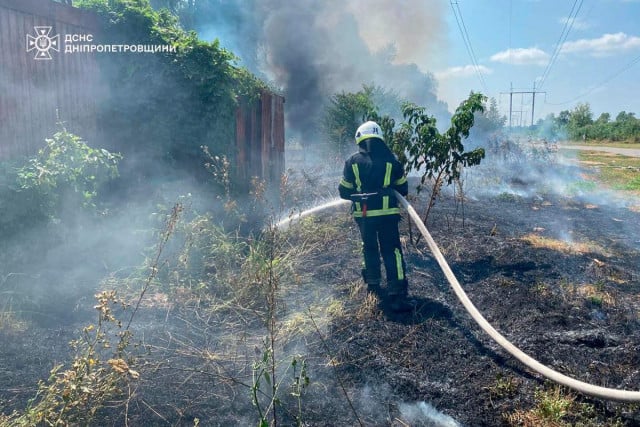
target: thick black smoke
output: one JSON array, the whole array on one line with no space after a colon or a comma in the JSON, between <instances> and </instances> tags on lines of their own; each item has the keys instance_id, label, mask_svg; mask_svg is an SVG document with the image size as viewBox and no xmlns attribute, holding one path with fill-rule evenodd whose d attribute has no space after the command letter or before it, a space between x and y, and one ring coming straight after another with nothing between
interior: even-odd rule
<instances>
[{"instance_id":1,"label":"thick black smoke","mask_svg":"<svg viewBox=\"0 0 640 427\"><path fill-rule=\"evenodd\" d=\"M285 93L288 130L296 136L305 137L317 131L324 105L330 96L336 92L361 90L363 84L374 84L396 93L402 98L427 107L430 113L441 119L448 119L447 105L436 98L436 83L431 73L425 73L411 62L435 53L443 23L441 1L428 2L428 7L421 1L398 1L378 0L369 2L333 0L320 2L309 0L290 1L286 0L232 0L223 2L209 2L210 6L199 14L194 24L201 37L208 40L218 37L222 45L234 51L251 71L271 82ZM210 7L218 3L220 7Z\"/></svg>"}]
</instances>

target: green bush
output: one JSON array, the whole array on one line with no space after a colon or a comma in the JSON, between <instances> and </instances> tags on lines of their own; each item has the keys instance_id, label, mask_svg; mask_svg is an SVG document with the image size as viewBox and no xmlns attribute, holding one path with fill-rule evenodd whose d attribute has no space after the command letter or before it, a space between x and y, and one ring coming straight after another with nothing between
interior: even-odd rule
<instances>
[{"instance_id":1,"label":"green bush","mask_svg":"<svg viewBox=\"0 0 640 427\"><path fill-rule=\"evenodd\" d=\"M118 170L117 165L122 156L110 152L104 149L95 149L90 146L78 136L63 129L47 140L45 146L38 151L37 155L17 171L17 181L20 191L27 196L36 196L40 201L40 208L47 212L50 217L55 217L60 214L62 203L70 203L72 207L96 208L96 198L100 187L108 181L118 176Z\"/></svg>"},{"instance_id":2,"label":"green bush","mask_svg":"<svg viewBox=\"0 0 640 427\"><path fill-rule=\"evenodd\" d=\"M201 172L200 178L209 178L205 171L200 169L205 161L201 146L207 146L214 155L235 153L229 148L235 146L235 113L240 99L255 99L266 85L245 69L236 65L237 59L233 53L221 47L219 41L207 42L198 39L196 33L184 31L179 25L178 19L167 10L154 11L147 0L86 0L76 3L81 7L95 11L101 19L103 30L99 42L105 44L116 44L170 46L172 51L151 53L121 53L99 56L101 73L105 77L108 93L100 103L99 121L104 140L101 145L123 153L127 159L136 157L130 169L121 167L123 175L146 176L178 170L188 171L191 176Z\"/></svg>"},{"instance_id":3,"label":"green bush","mask_svg":"<svg viewBox=\"0 0 640 427\"><path fill-rule=\"evenodd\" d=\"M3 230L1 238L8 237L9 232L16 233L30 229L33 225L47 219L47 212L45 207L42 202L41 196L36 189L20 188L17 177L17 173L19 166L14 162L4 162L0 164L0 204L2 207L2 215L0 215L0 230Z\"/></svg>"}]
</instances>

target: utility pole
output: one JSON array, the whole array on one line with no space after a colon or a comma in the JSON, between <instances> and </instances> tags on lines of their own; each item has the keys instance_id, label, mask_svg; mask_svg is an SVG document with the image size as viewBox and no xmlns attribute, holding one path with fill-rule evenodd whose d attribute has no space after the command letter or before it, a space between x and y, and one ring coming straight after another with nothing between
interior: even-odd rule
<instances>
[{"instance_id":1,"label":"utility pole","mask_svg":"<svg viewBox=\"0 0 640 427\"><path fill-rule=\"evenodd\" d=\"M536 83L534 80L533 84L532 103L532 109L531 122L531 126L533 126L534 122L535 101L535 96L536 92L535 87L536 87Z\"/></svg>"},{"instance_id":2,"label":"utility pole","mask_svg":"<svg viewBox=\"0 0 640 427\"><path fill-rule=\"evenodd\" d=\"M535 84L534 80L533 87L533 91L514 91L512 82L511 87L509 92L503 92L500 94L504 94L508 93L510 95L509 116L509 128L511 131L512 123L511 117L513 113L513 95L516 94L524 95L527 94L532 94L531 122L531 126L534 124L535 102L535 97L536 93L547 93L544 91L536 91Z\"/></svg>"}]
</instances>

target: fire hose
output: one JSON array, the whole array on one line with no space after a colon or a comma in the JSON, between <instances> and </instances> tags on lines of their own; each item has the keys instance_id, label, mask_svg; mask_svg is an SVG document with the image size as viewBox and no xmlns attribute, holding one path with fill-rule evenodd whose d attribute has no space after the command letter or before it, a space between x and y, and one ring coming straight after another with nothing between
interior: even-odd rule
<instances>
[{"instance_id":1,"label":"fire hose","mask_svg":"<svg viewBox=\"0 0 640 427\"><path fill-rule=\"evenodd\" d=\"M602 387L577 380L560 373L542 364L526 354L510 342L494 328L482 315L467 296L429 232L417 213L404 197L394 190L398 200L407 212L420 231L457 297L474 320L496 343L529 368L552 381L580 392L584 394L604 399L625 402L640 402L640 391L631 391Z\"/></svg>"}]
</instances>

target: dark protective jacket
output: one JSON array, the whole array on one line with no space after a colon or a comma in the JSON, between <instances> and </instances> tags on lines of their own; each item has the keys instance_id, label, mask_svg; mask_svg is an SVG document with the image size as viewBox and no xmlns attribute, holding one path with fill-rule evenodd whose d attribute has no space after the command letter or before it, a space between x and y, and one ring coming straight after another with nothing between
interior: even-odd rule
<instances>
[{"instance_id":1,"label":"dark protective jacket","mask_svg":"<svg viewBox=\"0 0 640 427\"><path fill-rule=\"evenodd\" d=\"M391 190L397 190L401 195L406 196L408 192L408 183L401 164L383 141L372 137L367 145L365 140L359 144L360 150L349 158L345 163L342 180L339 185L339 193L341 198L351 200L352 194L365 193L377 193L376 197L371 195L367 200L366 217L390 215L398 215L400 212L397 199ZM353 201L353 216L360 219L363 215L362 203L358 201ZM365 149L368 144L369 152Z\"/></svg>"}]
</instances>

